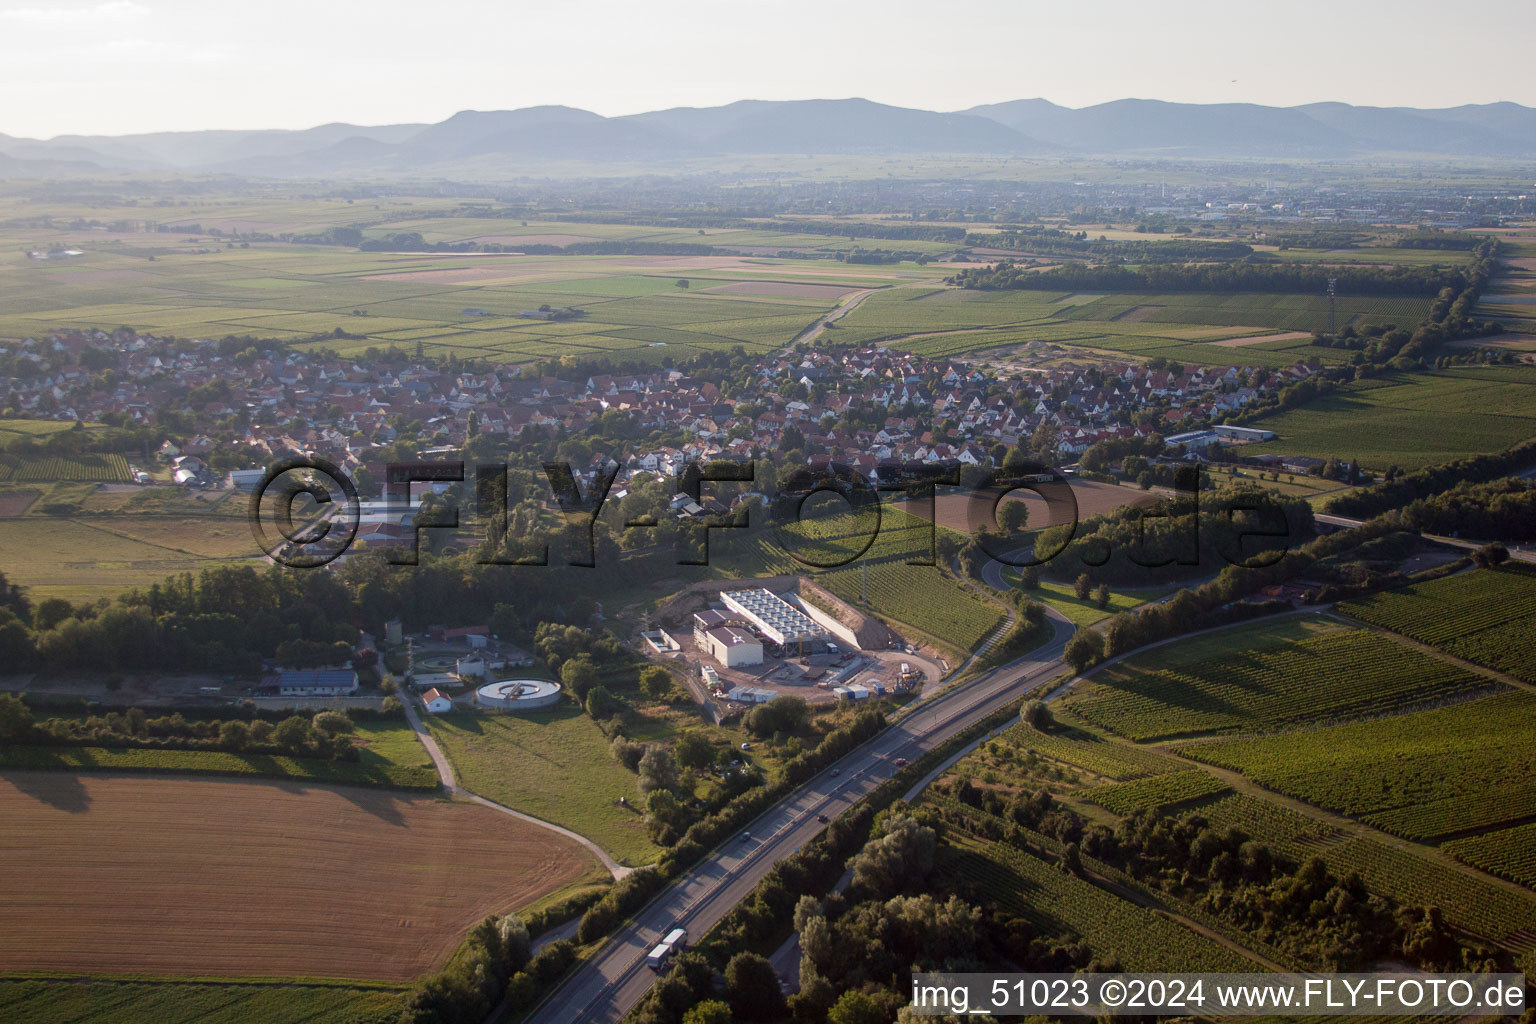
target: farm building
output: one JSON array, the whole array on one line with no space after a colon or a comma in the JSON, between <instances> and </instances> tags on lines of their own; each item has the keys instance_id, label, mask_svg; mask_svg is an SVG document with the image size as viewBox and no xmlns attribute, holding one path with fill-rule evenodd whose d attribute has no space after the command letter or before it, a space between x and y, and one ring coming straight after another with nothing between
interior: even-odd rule
<instances>
[{"instance_id":1,"label":"farm building","mask_svg":"<svg viewBox=\"0 0 1536 1024\"><path fill-rule=\"evenodd\" d=\"M434 688L428 690L422 695L425 707L428 712L436 714L449 712L453 710L453 703L450 697L440 690Z\"/></svg>"},{"instance_id":2,"label":"farm building","mask_svg":"<svg viewBox=\"0 0 1536 1024\"><path fill-rule=\"evenodd\" d=\"M1221 439L1251 442L1257 442L1271 440L1276 437L1274 432L1266 429L1222 424L1215 426L1214 431Z\"/></svg>"},{"instance_id":3,"label":"farm building","mask_svg":"<svg viewBox=\"0 0 1536 1024\"><path fill-rule=\"evenodd\" d=\"M728 609L739 614L771 640L787 650L799 650L812 643L825 643L827 632L806 615L766 589L753 589L723 592L720 597Z\"/></svg>"},{"instance_id":4,"label":"farm building","mask_svg":"<svg viewBox=\"0 0 1536 1024\"><path fill-rule=\"evenodd\" d=\"M359 685L357 672L350 669L323 669L319 670L281 670L271 681L263 683L263 689L273 691L279 696L311 698L325 696L343 696L355 693Z\"/></svg>"},{"instance_id":5,"label":"farm building","mask_svg":"<svg viewBox=\"0 0 1536 1024\"><path fill-rule=\"evenodd\" d=\"M718 626L705 634L706 648L712 657L727 668L750 665L757 665L763 663L763 644L749 632L732 626Z\"/></svg>"}]
</instances>

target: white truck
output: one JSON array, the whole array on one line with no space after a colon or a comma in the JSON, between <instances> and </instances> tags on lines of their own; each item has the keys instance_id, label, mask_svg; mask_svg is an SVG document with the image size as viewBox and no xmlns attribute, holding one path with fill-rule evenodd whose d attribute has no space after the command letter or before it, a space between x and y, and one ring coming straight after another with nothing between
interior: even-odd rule
<instances>
[{"instance_id":1,"label":"white truck","mask_svg":"<svg viewBox=\"0 0 1536 1024\"><path fill-rule=\"evenodd\" d=\"M673 948L664 942L660 942L647 955L647 965L651 970L659 971L663 969L673 954Z\"/></svg>"},{"instance_id":2,"label":"white truck","mask_svg":"<svg viewBox=\"0 0 1536 1024\"><path fill-rule=\"evenodd\" d=\"M647 955L647 966L654 970L659 971L664 968L674 954L686 948L687 940L687 934L685 928L677 927L668 932L665 936Z\"/></svg>"}]
</instances>

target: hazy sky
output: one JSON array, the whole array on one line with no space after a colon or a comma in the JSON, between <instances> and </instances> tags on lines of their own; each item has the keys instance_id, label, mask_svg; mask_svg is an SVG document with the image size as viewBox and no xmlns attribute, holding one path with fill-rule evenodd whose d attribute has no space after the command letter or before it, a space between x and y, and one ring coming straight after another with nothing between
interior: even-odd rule
<instances>
[{"instance_id":1,"label":"hazy sky","mask_svg":"<svg viewBox=\"0 0 1536 1024\"><path fill-rule=\"evenodd\" d=\"M455 111L562 103L612 115L676 105L707 106L738 100L860 97L941 111L1036 95L1074 107L1130 96L1196 102L1249 101L1283 106L1329 99L1376 105L1440 106L1508 100L1536 106L1536 73L1530 57L1536 26L1534 0L1495 0L1458 6L1424 0L1292 0L1288 2L940 0L559 0L555 2L448 0L0 0L0 132L24 136L213 128L300 128L335 120L369 124L439 120Z\"/></svg>"}]
</instances>

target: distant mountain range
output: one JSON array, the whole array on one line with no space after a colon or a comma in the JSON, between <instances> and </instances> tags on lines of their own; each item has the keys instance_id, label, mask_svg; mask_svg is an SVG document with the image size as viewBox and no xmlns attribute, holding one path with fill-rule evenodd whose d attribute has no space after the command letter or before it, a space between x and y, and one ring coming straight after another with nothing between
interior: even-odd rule
<instances>
[{"instance_id":1,"label":"distant mountain range","mask_svg":"<svg viewBox=\"0 0 1536 1024\"><path fill-rule=\"evenodd\" d=\"M498 111L463 111L439 123L368 126L335 123L304 130L218 130L113 136L62 136L44 141L0 136L0 176L137 172L216 172L275 177L360 177L468 173L498 165L551 163L668 165L719 157L864 154L1338 159L1399 156L1519 158L1536 156L1536 110L1509 102L1438 109L1361 107L1331 102L1284 108L1247 104L1187 104L1129 98L1075 110L1038 98L990 104L954 112L937 112L850 100L743 101L712 108L675 108L613 118L570 107L544 106Z\"/></svg>"}]
</instances>

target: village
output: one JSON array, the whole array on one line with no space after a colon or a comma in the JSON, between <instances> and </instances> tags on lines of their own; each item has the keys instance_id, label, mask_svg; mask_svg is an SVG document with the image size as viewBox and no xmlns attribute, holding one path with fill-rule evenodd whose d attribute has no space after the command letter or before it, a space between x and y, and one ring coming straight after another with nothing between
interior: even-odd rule
<instances>
[{"instance_id":1,"label":"village","mask_svg":"<svg viewBox=\"0 0 1536 1024\"><path fill-rule=\"evenodd\" d=\"M820 349L747 357L726 387L684 368L536 377L525 364L453 369L422 358L344 358L246 343L160 339L123 330L66 332L0 349L0 405L8 416L98 423L147 432L158 440L159 479L192 488L253 488L273 460L294 455L323 459L353 475L364 497L377 496L390 460L455 456L472 437L511 448L542 440L584 435L575 475L587 480L610 460L619 464L618 487L636 473L671 477L691 463L719 459L743 461L771 452L816 467L838 460L874 481L883 465L979 467L1000 465L1008 449L1020 447L1065 465L1099 442L1162 437L1178 456L1220 442L1266 439L1267 432L1213 425L1283 387L1308 380L1323 369L1313 361L1278 370L1241 366L1163 367L1091 357L1005 378L958 360L934 360L877 347ZM666 442L603 445L613 416Z\"/></svg>"}]
</instances>

